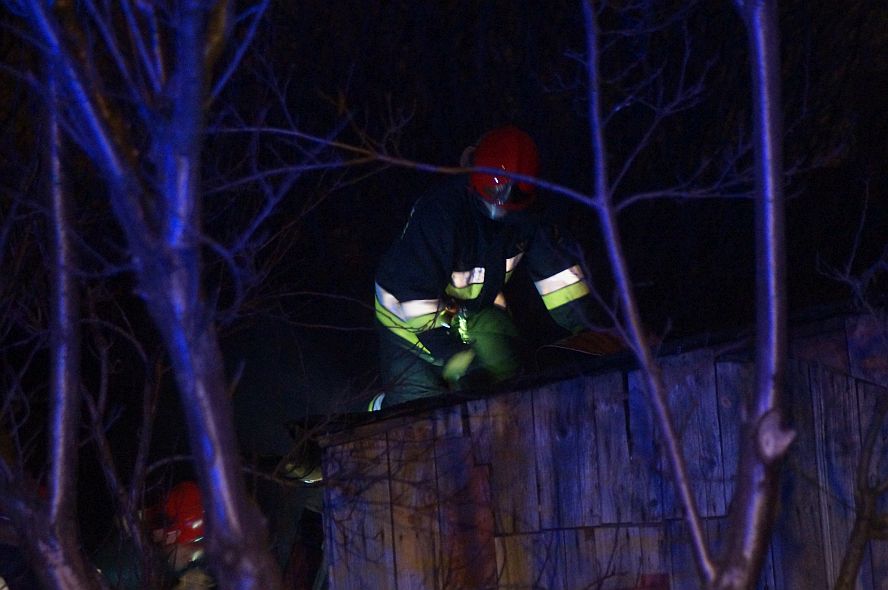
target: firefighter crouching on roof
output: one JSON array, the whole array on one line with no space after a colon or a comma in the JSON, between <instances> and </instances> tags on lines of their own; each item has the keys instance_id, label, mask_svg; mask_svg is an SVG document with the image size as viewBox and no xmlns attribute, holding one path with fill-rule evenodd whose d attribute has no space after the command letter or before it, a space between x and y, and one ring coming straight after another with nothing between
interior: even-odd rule
<instances>
[{"instance_id":1,"label":"firefighter crouching on roof","mask_svg":"<svg viewBox=\"0 0 888 590\"><path fill-rule=\"evenodd\" d=\"M531 182L476 170L472 174L453 177L416 202L402 234L383 257L377 273L375 309L380 338L380 365L385 391L370 402L369 411L448 391L494 383L516 375L520 368L520 337L507 309L502 289L519 264L525 265L546 308L555 321L574 335L591 329L589 319L597 314L579 263L571 254L576 249L555 227L543 224L536 205L536 189ZM490 131L464 152L461 166L494 169L527 177L537 176L539 159L536 145L527 133L510 124ZM603 330L597 339L604 355L623 349L622 340Z\"/></svg>"}]
</instances>

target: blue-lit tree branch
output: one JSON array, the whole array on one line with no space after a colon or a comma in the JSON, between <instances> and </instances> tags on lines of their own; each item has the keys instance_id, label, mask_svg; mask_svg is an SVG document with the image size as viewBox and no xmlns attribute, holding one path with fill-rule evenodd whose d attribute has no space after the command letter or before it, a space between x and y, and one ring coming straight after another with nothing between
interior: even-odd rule
<instances>
[{"instance_id":1,"label":"blue-lit tree branch","mask_svg":"<svg viewBox=\"0 0 888 590\"><path fill-rule=\"evenodd\" d=\"M650 351L630 279L617 224L614 194L621 178L628 172L632 160L644 149L653 127L642 134L640 143L631 150L615 181L609 179L605 129L607 122L601 103L602 79L599 69L601 42L595 5L590 0L582 3L587 39L588 110L594 174L593 195L601 221L602 230L620 300L624 331L643 370L646 389L664 438L664 447L690 533L693 552L704 586L715 589L754 589L760 574L776 508L776 484L779 464L795 434L784 429L778 407L782 391L786 349L784 273L782 134L775 2L737 2L748 32L753 67L752 100L755 117L756 189L757 281L757 377L755 394L746 401L747 414L738 475L738 487L732 506L732 525L724 554L717 560L708 547L681 448L680 439L674 429L659 366ZM654 102L654 124L681 107L681 101ZM668 195L670 191L660 191L634 197L635 201ZM688 192L700 190L687 183Z\"/></svg>"},{"instance_id":2,"label":"blue-lit tree branch","mask_svg":"<svg viewBox=\"0 0 888 590\"><path fill-rule=\"evenodd\" d=\"M46 155L51 209L52 254L51 273L52 285L51 308L51 378L50 389L51 411L49 438L50 472L48 483L49 506L46 530L38 532L43 555L53 565L40 571L44 584L50 588L102 588L101 581L87 561L80 547L80 537L76 519L77 477L81 396L80 385L79 287L75 278L75 259L71 236L72 232L69 199L63 184L62 141L53 75L49 73L48 94L45 98L47 117Z\"/></svg>"},{"instance_id":3,"label":"blue-lit tree branch","mask_svg":"<svg viewBox=\"0 0 888 590\"><path fill-rule=\"evenodd\" d=\"M221 588L275 589L280 585L279 571L267 548L259 510L246 498L212 310L202 292L200 181L202 137L211 66L229 37L229 3L184 0L165 6L124 2L123 28L97 3L87 2L85 15L73 13L70 3L27 2L16 6L37 42L35 47L52 69L60 89L58 99L74 137L99 170L113 211L126 238L139 290L173 363L208 520L207 550L214 574ZM60 471L73 464L60 454L76 452L77 444L70 444L72 406L78 398L74 395L57 397L57 417L52 423L59 485L74 485ZM49 515L68 527L74 522L65 507L70 500L60 487ZM72 573L84 579L61 582L56 587L88 587L90 577L81 571ZM67 560L53 560L58 578L68 571ZM90 35L102 41L95 46L78 45L76 41ZM108 92L109 88L123 90L125 96ZM130 121L135 112L141 121ZM71 284L59 281L59 289Z\"/></svg>"},{"instance_id":4,"label":"blue-lit tree branch","mask_svg":"<svg viewBox=\"0 0 888 590\"><path fill-rule=\"evenodd\" d=\"M599 48L600 40L597 16L592 2L584 0L582 6L586 32L588 112L590 136L593 158L594 180L593 194L598 206L599 219L622 311L622 328L633 351L641 365L647 394L663 434L666 454L689 529L695 558L704 581L709 584L715 578L716 570L705 540L702 525L681 448L681 442L673 424L660 368L653 356L634 292L618 227L616 209L613 203L613 188L610 184L608 172L607 146L605 140L601 101L602 86L599 69Z\"/></svg>"},{"instance_id":5,"label":"blue-lit tree branch","mask_svg":"<svg viewBox=\"0 0 888 590\"><path fill-rule=\"evenodd\" d=\"M777 0L737 0L735 4L745 24L750 54L757 190L755 219L757 247L756 262L756 367L755 390L746 402L746 419L743 425L735 495L730 515L732 531L722 558L716 588L753 588L757 582L765 557L777 508L779 467L796 433L784 428L780 402L783 395L787 346L786 325L783 140Z\"/></svg>"}]
</instances>

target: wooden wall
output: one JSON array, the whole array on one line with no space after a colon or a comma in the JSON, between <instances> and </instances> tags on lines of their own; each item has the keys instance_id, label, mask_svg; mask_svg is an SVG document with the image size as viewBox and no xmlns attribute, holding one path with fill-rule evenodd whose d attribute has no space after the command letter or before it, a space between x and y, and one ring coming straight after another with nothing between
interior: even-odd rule
<instances>
[{"instance_id":1,"label":"wooden wall","mask_svg":"<svg viewBox=\"0 0 888 590\"><path fill-rule=\"evenodd\" d=\"M581 375L535 387L375 421L330 435L324 440L325 510L330 587L335 590L517 588L556 590L662 588L700 588L683 523L638 372L628 368ZM787 460L781 492L782 509L760 587L784 590L832 589L854 516L853 484L862 439L877 397L888 395L888 346L884 326L849 316L800 329L793 339L786 404L799 436ZM736 470L741 395L751 387L752 367L736 344L678 352L661 359L672 408L706 528L713 541L722 537ZM873 542L867 550L858 585L863 590L888 589L888 542ZM888 479L888 425L882 425L873 476Z\"/></svg>"}]
</instances>

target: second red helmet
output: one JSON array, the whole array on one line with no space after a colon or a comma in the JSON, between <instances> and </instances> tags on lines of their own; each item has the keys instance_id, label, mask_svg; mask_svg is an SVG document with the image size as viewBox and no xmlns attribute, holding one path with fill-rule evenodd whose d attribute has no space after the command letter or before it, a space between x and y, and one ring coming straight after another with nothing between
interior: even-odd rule
<instances>
[{"instance_id":1,"label":"second red helmet","mask_svg":"<svg viewBox=\"0 0 888 590\"><path fill-rule=\"evenodd\" d=\"M176 533L174 542L181 545L197 541L203 538L205 529L204 522L204 512L200 489L194 481L184 481L175 485L169 492L164 505L164 511L171 524L167 528L167 533Z\"/></svg>"},{"instance_id":2,"label":"second red helmet","mask_svg":"<svg viewBox=\"0 0 888 590\"><path fill-rule=\"evenodd\" d=\"M487 132L481 137L473 154L472 166L477 167L492 168L524 176L535 177L538 172L539 158L536 144L528 134L514 125L507 125ZM528 181L514 180L508 176L481 172L473 172L470 177L470 185L484 201L508 211L525 209L535 199L535 186Z\"/></svg>"}]
</instances>

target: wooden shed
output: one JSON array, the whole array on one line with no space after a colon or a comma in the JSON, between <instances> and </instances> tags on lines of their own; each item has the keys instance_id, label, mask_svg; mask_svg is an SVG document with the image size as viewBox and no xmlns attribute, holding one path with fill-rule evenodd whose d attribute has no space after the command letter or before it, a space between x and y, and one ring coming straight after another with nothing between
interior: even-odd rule
<instances>
[{"instance_id":1,"label":"wooden shed","mask_svg":"<svg viewBox=\"0 0 888 590\"><path fill-rule=\"evenodd\" d=\"M549 590L699 588L686 530L660 449L660 440L632 359L611 359L577 363L545 378L482 397L452 398L374 414L322 437L326 482L324 517L331 589L545 589ZM783 590L832 589L855 517L854 485L863 435L872 422L876 400L888 395L888 331L884 319L847 314L793 328L787 384L787 411L798 434L785 465L781 489L781 510L760 587ZM705 524L713 540L720 537L734 486L741 395L752 387L753 366L748 341L740 337L715 344L678 344L661 357L669 398ZM888 541L873 541L868 545L858 579L861 590L888 589ZM888 425L882 424L870 476L888 480Z\"/></svg>"}]
</instances>

